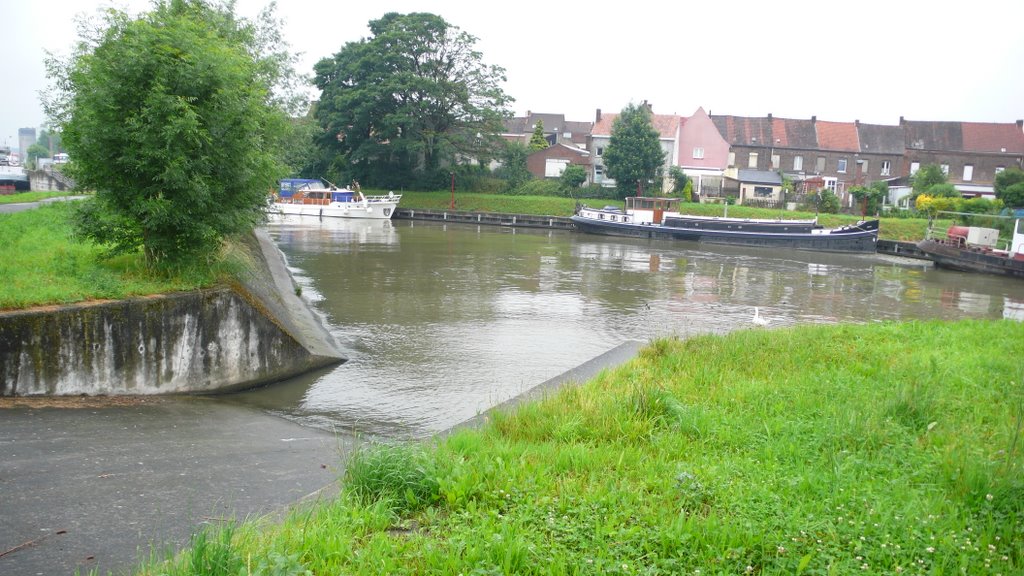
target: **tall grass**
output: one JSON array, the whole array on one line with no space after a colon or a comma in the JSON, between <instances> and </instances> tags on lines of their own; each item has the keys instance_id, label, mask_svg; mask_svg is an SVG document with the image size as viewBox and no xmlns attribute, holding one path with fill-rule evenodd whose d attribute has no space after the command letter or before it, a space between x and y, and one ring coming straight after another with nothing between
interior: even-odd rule
<instances>
[{"instance_id":1,"label":"tall grass","mask_svg":"<svg viewBox=\"0 0 1024 576\"><path fill-rule=\"evenodd\" d=\"M24 203L37 201L48 198L68 196L73 192L62 191L58 192L52 191L37 191L35 192L24 192L7 195L0 195L0 204Z\"/></svg>"},{"instance_id":2,"label":"tall grass","mask_svg":"<svg viewBox=\"0 0 1024 576\"><path fill-rule=\"evenodd\" d=\"M814 326L654 342L634 360L579 387L567 387L545 399L493 417L483 429L459 431L427 448L432 464L424 467L419 447L396 457L392 446L383 449L370 477L414 478L432 494L414 507L392 505L405 480L374 491L353 472L338 500L294 513L282 524L263 526L256 537L236 540L240 555L257 559L281 554L316 574L1018 574L1024 569L1024 461L1018 448L1024 394L1024 324L1006 321L964 321L848 326ZM200 574L152 565L146 573ZM187 554L175 566L188 565Z\"/></svg>"},{"instance_id":3,"label":"tall grass","mask_svg":"<svg viewBox=\"0 0 1024 576\"><path fill-rule=\"evenodd\" d=\"M117 299L133 296L193 289L212 285L221 277L238 271L242 263L232 258L223 259L211 267L202 263L180 270L173 276L156 275L146 267L141 254L120 256L112 259L101 259L102 248L94 244L74 239L71 235L70 216L74 207L72 203L58 202L27 211L0 215L0 244L3 254L0 258L0 309L15 309L39 305L68 303L94 299Z\"/></svg>"}]
</instances>

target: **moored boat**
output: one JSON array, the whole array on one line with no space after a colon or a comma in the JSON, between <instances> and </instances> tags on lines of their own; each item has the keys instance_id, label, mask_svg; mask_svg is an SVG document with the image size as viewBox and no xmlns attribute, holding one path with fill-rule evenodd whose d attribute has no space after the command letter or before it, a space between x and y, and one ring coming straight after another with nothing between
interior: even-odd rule
<instances>
[{"instance_id":1,"label":"moored boat","mask_svg":"<svg viewBox=\"0 0 1024 576\"><path fill-rule=\"evenodd\" d=\"M341 188L331 185L325 187L320 180L289 179L282 180L273 205L274 210L286 215L370 219L390 219L402 197L391 192L387 195L373 196L364 196L356 183L352 184L354 189Z\"/></svg>"},{"instance_id":2,"label":"moored boat","mask_svg":"<svg viewBox=\"0 0 1024 576\"><path fill-rule=\"evenodd\" d=\"M679 213L680 200L673 198L652 198L632 197L626 199L625 211L614 207L595 208L581 207L571 219L582 232L619 236L690 241L747 246L786 248L835 252L875 252L879 226L878 220L861 221L856 224L828 230L817 224L817 220L732 218L685 215Z\"/></svg>"},{"instance_id":3,"label":"moored boat","mask_svg":"<svg viewBox=\"0 0 1024 576\"><path fill-rule=\"evenodd\" d=\"M1015 219L1012 238L1006 250L996 249L999 233L998 229L981 227L952 226L948 228L944 237L930 237L918 243L918 248L939 267L960 271L993 274L1024 279L1024 219Z\"/></svg>"}]
</instances>

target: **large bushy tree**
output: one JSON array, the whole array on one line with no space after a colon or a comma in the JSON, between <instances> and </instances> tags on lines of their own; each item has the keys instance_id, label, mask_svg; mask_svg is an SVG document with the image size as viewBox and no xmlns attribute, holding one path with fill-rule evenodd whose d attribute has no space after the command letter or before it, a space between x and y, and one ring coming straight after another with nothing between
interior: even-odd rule
<instances>
[{"instance_id":1,"label":"large bushy tree","mask_svg":"<svg viewBox=\"0 0 1024 576\"><path fill-rule=\"evenodd\" d=\"M531 151L543 150L548 148L549 144L544 134L544 129L543 120L538 120L530 139L528 146Z\"/></svg>"},{"instance_id":2,"label":"large bushy tree","mask_svg":"<svg viewBox=\"0 0 1024 576\"><path fill-rule=\"evenodd\" d=\"M658 132L653 127L650 112L646 106L629 104L614 121L609 144L602 155L608 175L616 181L616 188L620 198L643 192L650 182L660 179L664 164L664 153L660 145Z\"/></svg>"},{"instance_id":3,"label":"large bushy tree","mask_svg":"<svg viewBox=\"0 0 1024 576\"><path fill-rule=\"evenodd\" d=\"M263 220L269 191L285 170L277 153L281 137L288 130L284 104L289 90L274 92L290 78L291 59L281 48L271 7L255 23L235 16L232 5L201 0L156 1L151 11L134 18L115 10L108 11L101 27L83 40L69 62L49 61L50 74L61 89L47 107L61 126L64 144L74 161L73 174L79 187L96 191L95 197L82 206L77 229L86 237L111 246L114 253L134 251L142 246L150 264L169 265L215 255L224 236L249 230Z\"/></svg>"},{"instance_id":4,"label":"large bushy tree","mask_svg":"<svg viewBox=\"0 0 1024 576\"><path fill-rule=\"evenodd\" d=\"M315 86L322 92L314 114L322 129L318 143L329 163L324 168L340 180L356 179L375 186L408 186L417 180L430 179L432 172L448 172L446 167L462 158L487 159L490 150L497 151L498 136L510 99L499 86L505 79L503 68L483 64L481 53L474 50L476 38L431 13L388 14L369 23L371 37L347 44L334 56L320 60L315 67Z\"/></svg>"},{"instance_id":5,"label":"large bushy tree","mask_svg":"<svg viewBox=\"0 0 1024 576\"><path fill-rule=\"evenodd\" d=\"M931 190L935 186L948 184L948 178L939 165L935 164L927 164L921 168L911 176L912 192L910 198L911 203L915 202L917 197L923 194L931 196L937 195ZM942 192L946 192L946 188L942 188Z\"/></svg>"},{"instance_id":6,"label":"large bushy tree","mask_svg":"<svg viewBox=\"0 0 1024 576\"><path fill-rule=\"evenodd\" d=\"M998 199L1002 200L1005 206L1013 208L1024 208L1024 171L1016 167L1012 167L999 173L995 177L994 186L995 194Z\"/></svg>"}]
</instances>

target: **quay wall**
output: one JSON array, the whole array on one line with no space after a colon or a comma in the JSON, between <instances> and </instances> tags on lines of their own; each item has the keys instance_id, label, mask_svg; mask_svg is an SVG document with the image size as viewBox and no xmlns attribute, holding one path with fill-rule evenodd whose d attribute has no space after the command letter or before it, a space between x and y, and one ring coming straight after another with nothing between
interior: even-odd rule
<instances>
[{"instance_id":1,"label":"quay wall","mask_svg":"<svg viewBox=\"0 0 1024 576\"><path fill-rule=\"evenodd\" d=\"M346 360L322 320L296 293L282 254L260 230L243 244L252 265L250 272L235 285L190 292L159 295L115 301L84 303L0 312L0 396L160 394L226 392L271 382Z\"/></svg>"}]
</instances>

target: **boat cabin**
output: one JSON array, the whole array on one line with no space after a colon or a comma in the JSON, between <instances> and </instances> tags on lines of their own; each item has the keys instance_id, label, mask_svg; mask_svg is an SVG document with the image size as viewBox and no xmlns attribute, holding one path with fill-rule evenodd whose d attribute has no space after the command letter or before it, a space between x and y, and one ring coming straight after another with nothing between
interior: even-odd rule
<instances>
[{"instance_id":1,"label":"boat cabin","mask_svg":"<svg viewBox=\"0 0 1024 576\"><path fill-rule=\"evenodd\" d=\"M666 215L678 216L681 199L677 198L651 197L626 197L625 202L625 212L631 215L634 223L643 224L661 224Z\"/></svg>"}]
</instances>

